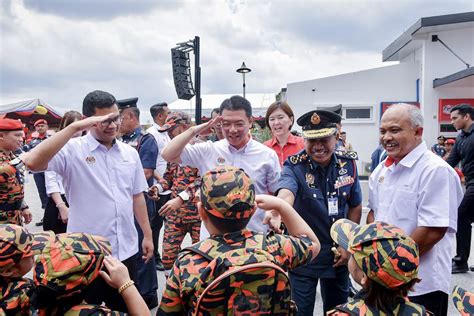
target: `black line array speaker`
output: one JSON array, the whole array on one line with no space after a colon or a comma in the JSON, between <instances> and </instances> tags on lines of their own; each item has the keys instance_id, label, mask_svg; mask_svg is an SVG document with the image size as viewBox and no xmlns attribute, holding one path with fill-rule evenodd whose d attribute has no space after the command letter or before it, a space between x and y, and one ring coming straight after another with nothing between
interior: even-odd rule
<instances>
[{"instance_id":1,"label":"black line array speaker","mask_svg":"<svg viewBox=\"0 0 474 316\"><path fill-rule=\"evenodd\" d=\"M190 64L189 53L184 51L172 48L171 51L173 73L174 85L179 99L190 100L195 94L191 77L191 69Z\"/></svg>"}]
</instances>

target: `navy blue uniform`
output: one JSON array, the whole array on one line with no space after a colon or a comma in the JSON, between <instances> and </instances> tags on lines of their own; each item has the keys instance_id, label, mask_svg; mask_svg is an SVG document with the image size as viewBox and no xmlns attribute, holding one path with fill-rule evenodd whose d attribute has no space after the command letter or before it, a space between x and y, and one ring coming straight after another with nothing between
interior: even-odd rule
<instances>
[{"instance_id":1,"label":"navy blue uniform","mask_svg":"<svg viewBox=\"0 0 474 316\"><path fill-rule=\"evenodd\" d=\"M137 222L134 222L138 232L139 248L139 254L137 257L137 288L147 303L157 301L157 297L156 293L158 289L158 283L156 274L155 261L154 256L145 264L142 258L142 249L141 244L143 240L143 233ZM139 154L142 165L144 169L155 169L158 155L158 147L155 139L153 135L146 133L141 127L137 127L132 133L122 136L122 141L137 149ZM155 203L145 195L149 219L150 223L156 215ZM149 186L153 186L153 177L147 180Z\"/></svg>"},{"instance_id":2,"label":"navy blue uniform","mask_svg":"<svg viewBox=\"0 0 474 316\"><path fill-rule=\"evenodd\" d=\"M348 293L348 273L346 265L333 269L334 257L331 249L334 245L329 233L332 223L338 219L347 217L348 208L360 206L362 199L355 161L358 155L354 152L336 151L330 163L325 169L312 160L304 150L299 153L288 158L285 162L281 177L279 181L278 189L287 189L295 195L294 208L313 230L321 243L321 250L317 258L310 263L293 270L290 274L292 285L293 296L297 304L299 315L312 315L314 307L316 288L319 279L320 279L325 312L347 301ZM334 204L337 199L337 211L333 209L330 215L328 202Z\"/></svg>"}]
</instances>

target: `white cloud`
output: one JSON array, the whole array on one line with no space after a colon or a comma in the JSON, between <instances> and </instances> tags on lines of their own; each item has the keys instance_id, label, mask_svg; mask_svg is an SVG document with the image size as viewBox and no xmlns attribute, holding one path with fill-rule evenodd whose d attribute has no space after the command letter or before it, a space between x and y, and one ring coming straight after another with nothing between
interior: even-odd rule
<instances>
[{"instance_id":1,"label":"white cloud","mask_svg":"<svg viewBox=\"0 0 474 316\"><path fill-rule=\"evenodd\" d=\"M0 104L36 97L44 99L54 106L80 109L83 98L90 90L101 89L111 92L118 98L138 96L142 110L159 101L172 101L176 99L172 76L170 49L177 43L200 35L201 41L202 93L240 93L242 85L241 76L235 72L243 60L253 70L247 77L248 93L277 92L288 83L381 66L381 50L421 17L473 10L472 1L466 0L445 2L441 1L263 1L190 1L180 2L92 0L69 2L50 0L25 0L21 1L3 1L1 6L0 37L1 54L0 67Z\"/></svg>"}]
</instances>

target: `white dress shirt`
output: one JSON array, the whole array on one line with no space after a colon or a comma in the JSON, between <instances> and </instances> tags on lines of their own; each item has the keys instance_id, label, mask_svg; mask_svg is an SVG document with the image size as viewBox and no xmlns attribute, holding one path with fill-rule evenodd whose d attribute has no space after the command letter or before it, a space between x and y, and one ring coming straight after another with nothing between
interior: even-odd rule
<instances>
[{"instance_id":1,"label":"white dress shirt","mask_svg":"<svg viewBox=\"0 0 474 316\"><path fill-rule=\"evenodd\" d=\"M157 131L162 127L157 124L153 122L153 125L149 128L146 131L154 136L158 146L158 155L156 169L161 177L162 176L163 176L166 170L167 166L167 162L163 159L161 155L164 148L170 141L170 138L167 132L161 132Z\"/></svg>"},{"instance_id":2,"label":"white dress shirt","mask_svg":"<svg viewBox=\"0 0 474 316\"><path fill-rule=\"evenodd\" d=\"M228 165L238 167L244 170L254 182L255 186L256 194L266 194L275 192L281 172L281 169L277 155L273 150L252 139L241 149L237 149L230 145L226 139L215 142L209 141L192 145L187 145L180 157L182 165L188 165L199 169L199 174L202 176L206 172L220 165ZM258 232L266 232L268 227L262 223L265 213L258 208L247 226L250 230ZM209 236L208 232L202 224L201 229L201 240Z\"/></svg>"},{"instance_id":3,"label":"white dress shirt","mask_svg":"<svg viewBox=\"0 0 474 316\"><path fill-rule=\"evenodd\" d=\"M138 252L138 237L134 222L133 203L133 196L147 190L148 187L138 153L133 147L118 141L109 149L99 143L90 133L84 136L72 139L55 155L48 165L48 171L54 171L63 177L63 184L66 192L69 205L69 218L67 228L67 232L84 232L106 237L111 243L113 255L117 257L122 261L132 256Z\"/></svg>"},{"instance_id":4,"label":"white dress shirt","mask_svg":"<svg viewBox=\"0 0 474 316\"><path fill-rule=\"evenodd\" d=\"M53 193L60 193L61 195L65 194L65 191L62 182L62 178L60 175L53 171L46 171L45 173L44 171L45 178L45 182L46 192L49 197Z\"/></svg>"},{"instance_id":5,"label":"white dress shirt","mask_svg":"<svg viewBox=\"0 0 474 316\"><path fill-rule=\"evenodd\" d=\"M457 225L457 210L463 196L462 189L458 175L444 160L431 152L424 142L415 148L396 165L389 157L375 169L369 180L369 203L368 207L374 211L376 221L383 221L399 227L410 235L418 227L448 227L445 236L420 258L419 277L422 281L415 286L414 291L409 294L413 296L421 295L440 290L449 294L451 289L451 259L453 255L453 247Z\"/></svg>"}]
</instances>

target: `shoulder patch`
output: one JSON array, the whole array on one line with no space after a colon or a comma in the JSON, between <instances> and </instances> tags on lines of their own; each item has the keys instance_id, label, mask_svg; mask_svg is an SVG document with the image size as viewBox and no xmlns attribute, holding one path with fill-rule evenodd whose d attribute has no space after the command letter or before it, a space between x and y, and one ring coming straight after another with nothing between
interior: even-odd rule
<instances>
[{"instance_id":1,"label":"shoulder patch","mask_svg":"<svg viewBox=\"0 0 474 316\"><path fill-rule=\"evenodd\" d=\"M353 151L346 151L336 150L335 153L337 157L342 158L350 159L354 160L358 160L358 156L357 152Z\"/></svg>"},{"instance_id":2,"label":"shoulder patch","mask_svg":"<svg viewBox=\"0 0 474 316\"><path fill-rule=\"evenodd\" d=\"M306 152L302 152L295 155L293 155L288 158L291 163L295 165L305 161L308 159L308 156Z\"/></svg>"}]
</instances>

